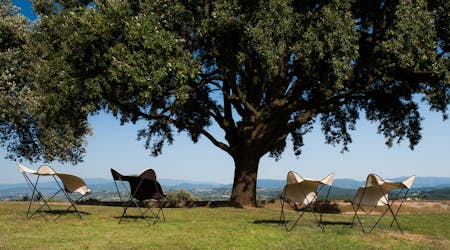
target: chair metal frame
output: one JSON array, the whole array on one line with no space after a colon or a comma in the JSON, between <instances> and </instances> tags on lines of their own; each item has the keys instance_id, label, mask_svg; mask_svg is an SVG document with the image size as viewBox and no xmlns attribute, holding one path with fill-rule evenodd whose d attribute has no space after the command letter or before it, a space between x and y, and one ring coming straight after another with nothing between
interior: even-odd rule
<instances>
[{"instance_id":1,"label":"chair metal frame","mask_svg":"<svg viewBox=\"0 0 450 250\"><path fill-rule=\"evenodd\" d=\"M354 214L352 219L351 228L355 223L355 218L361 227L363 232L370 233L374 230L387 213L389 211L393 217L389 229L391 229L395 221L395 223L402 234L404 233L398 221L397 216L414 181L415 177L414 175L407 178L401 182L388 181L375 174L369 174L366 181L366 185L358 189L351 204L354 211ZM369 231L366 230L367 226L363 226L365 225L357 212L362 211L366 217L372 214L375 209L383 206L387 206L372 226L371 225ZM371 189L378 193L379 198L376 201L376 203L368 204L363 200L370 191ZM390 200L388 195L395 190L399 190L395 198ZM398 207L394 212L393 205L397 200L401 200Z\"/></svg>"},{"instance_id":2,"label":"chair metal frame","mask_svg":"<svg viewBox=\"0 0 450 250\"><path fill-rule=\"evenodd\" d=\"M137 208L141 218L144 218L149 225L151 221L150 218L153 218L153 224L157 223L160 219L160 213L164 222L165 222L165 217L162 204L162 201L166 195L164 193L161 186L156 179L156 172L152 169L148 169L141 173L139 176L133 175L126 176L111 168L111 172L123 210L121 217L120 215L119 225L124 218L127 219L132 216L128 214L128 209L133 206ZM151 197L144 199L139 199L141 188L145 188L146 185L152 185L154 189L154 193L149 195L161 194L160 198ZM150 205L150 201L158 201L158 207L156 213ZM118 183L119 181L127 194L127 197L122 197ZM146 213L151 213L151 216L147 216ZM128 186L124 183L128 183Z\"/></svg>"},{"instance_id":3,"label":"chair metal frame","mask_svg":"<svg viewBox=\"0 0 450 250\"><path fill-rule=\"evenodd\" d=\"M308 209L311 211L314 217L322 231L326 230L325 229L322 219L323 219L323 214L320 208L320 204L319 195L324 187L327 186L328 188L324 201L327 201L335 175L334 173L329 174L320 180L315 180L303 178L294 171L290 171L288 174L287 181L280 198L281 202L280 224L284 225L286 231L288 232L292 231L299 221L303 216ZM297 213L297 217L290 228L286 219L285 205L286 203L290 205L295 212ZM302 196L302 200L295 200L295 201L290 198L286 197L289 188L291 187L296 188L290 185L294 185L298 186L296 190L300 190ZM315 186L314 190L306 190L301 186L306 184ZM317 211L319 214L319 218L317 215L313 206L313 205L317 204ZM297 204L302 203L299 205Z\"/></svg>"}]
</instances>

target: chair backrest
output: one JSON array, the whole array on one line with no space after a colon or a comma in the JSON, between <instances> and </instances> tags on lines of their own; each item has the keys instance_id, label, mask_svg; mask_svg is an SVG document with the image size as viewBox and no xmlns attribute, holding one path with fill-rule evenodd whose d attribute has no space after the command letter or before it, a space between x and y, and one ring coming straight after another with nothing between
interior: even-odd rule
<instances>
[{"instance_id":1,"label":"chair backrest","mask_svg":"<svg viewBox=\"0 0 450 250\"><path fill-rule=\"evenodd\" d=\"M402 181L402 183L407 189L411 189L412 186L415 180L416 176L414 175L411 176Z\"/></svg>"},{"instance_id":2,"label":"chair backrest","mask_svg":"<svg viewBox=\"0 0 450 250\"><path fill-rule=\"evenodd\" d=\"M48 176L49 175L55 175L56 173L56 171L52 170L54 169L47 165L43 165L39 167L37 171L37 174L40 175Z\"/></svg>"},{"instance_id":3,"label":"chair backrest","mask_svg":"<svg viewBox=\"0 0 450 250\"><path fill-rule=\"evenodd\" d=\"M402 181L396 181L398 182L386 180L379 176L375 174L370 174L367 176L366 183L366 187L373 186L381 186L385 192L389 192L396 189L410 189L415 179L415 175L413 175L409 177Z\"/></svg>"},{"instance_id":4,"label":"chair backrest","mask_svg":"<svg viewBox=\"0 0 450 250\"><path fill-rule=\"evenodd\" d=\"M111 173L114 181L118 181L122 180L123 175L118 172L115 170L111 168Z\"/></svg>"},{"instance_id":5,"label":"chair backrest","mask_svg":"<svg viewBox=\"0 0 450 250\"><path fill-rule=\"evenodd\" d=\"M39 173L35 170L31 169L27 167L26 167L20 163L18 163L17 166L20 172L23 173L32 174L36 174Z\"/></svg>"},{"instance_id":6,"label":"chair backrest","mask_svg":"<svg viewBox=\"0 0 450 250\"><path fill-rule=\"evenodd\" d=\"M146 170L142 172L139 176L142 178L151 180L155 180L156 182L156 174L154 170L152 169L146 169Z\"/></svg>"},{"instance_id":7,"label":"chair backrest","mask_svg":"<svg viewBox=\"0 0 450 250\"><path fill-rule=\"evenodd\" d=\"M296 184L301 182L305 179L299 175L295 172L293 171L289 171L287 175L286 184L286 185L291 184Z\"/></svg>"},{"instance_id":8,"label":"chair backrest","mask_svg":"<svg viewBox=\"0 0 450 250\"><path fill-rule=\"evenodd\" d=\"M330 174L326 176L321 179L321 183L327 185L332 186L332 185L334 181L335 173L330 173Z\"/></svg>"},{"instance_id":9,"label":"chair backrest","mask_svg":"<svg viewBox=\"0 0 450 250\"><path fill-rule=\"evenodd\" d=\"M123 179L129 182L131 191L131 195L136 199L141 201L151 199L159 199L165 196L161 186L156 180L149 179L143 178L139 176L127 176Z\"/></svg>"},{"instance_id":10,"label":"chair backrest","mask_svg":"<svg viewBox=\"0 0 450 250\"><path fill-rule=\"evenodd\" d=\"M73 175L67 174L57 174L57 175L61 180L64 186L65 191L69 193L79 193L82 195L90 194L92 192L87 186L85 182L79 177Z\"/></svg>"}]
</instances>

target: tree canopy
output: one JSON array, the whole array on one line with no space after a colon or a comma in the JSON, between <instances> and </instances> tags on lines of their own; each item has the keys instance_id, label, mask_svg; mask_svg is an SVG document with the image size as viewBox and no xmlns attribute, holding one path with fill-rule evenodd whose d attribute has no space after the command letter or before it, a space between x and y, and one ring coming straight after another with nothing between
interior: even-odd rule
<instances>
[{"instance_id":1,"label":"tree canopy","mask_svg":"<svg viewBox=\"0 0 450 250\"><path fill-rule=\"evenodd\" d=\"M388 145L407 139L412 149L421 139L421 117L418 106L421 101L428 103L433 111L440 111L445 119L450 96L449 23L450 2L443 0L432 1L418 0L327 0L323 1L301 0L259 0L249 1L231 0L211 1L189 0L97 0L34 0L34 7L40 18L31 31L26 29L16 34L28 36L33 48L32 57L22 59L31 63L32 70L20 84L32 86L32 92L40 104L32 104L31 118L40 129L25 130L44 147L40 152L12 151L19 155L31 158L42 155L48 159L79 160L83 152L83 137L89 130L86 117L101 110L110 111L124 123L146 120L149 126L138 133L154 155L160 154L164 143L172 143L176 131L186 131L195 143L202 135L230 155L235 161L235 176L231 200L242 204L254 202L256 198L256 182L259 159L266 154L278 159L282 155L288 138L292 139L295 154L300 156L304 135L317 125L323 130L327 144L341 144L344 151L352 140L350 134L361 115L370 121L378 123L378 132L384 136ZM214 124L225 132L224 139L210 133L208 127ZM8 117L4 128L12 128L17 121ZM10 138L0 140L4 145ZM15 49L19 45L5 45Z\"/></svg>"},{"instance_id":2,"label":"tree canopy","mask_svg":"<svg viewBox=\"0 0 450 250\"><path fill-rule=\"evenodd\" d=\"M5 0L1 2L0 13L0 76L0 146L4 147L9 153L9 157L14 159L18 156L31 161L44 160L51 161L56 160L77 162L81 160L84 149L85 141L84 136L89 132L87 121L75 119L80 116L73 112L74 118L67 114L62 116L56 112L65 112L53 106L57 103L50 99L58 93L42 92L46 89L40 88L46 84L42 81L38 83L38 72L43 73L40 67L46 67L43 62L45 49L41 47L39 40L35 40L35 34L40 32L32 29L29 20L20 13L18 8L12 5L11 0ZM54 120L61 116L59 121Z\"/></svg>"}]
</instances>

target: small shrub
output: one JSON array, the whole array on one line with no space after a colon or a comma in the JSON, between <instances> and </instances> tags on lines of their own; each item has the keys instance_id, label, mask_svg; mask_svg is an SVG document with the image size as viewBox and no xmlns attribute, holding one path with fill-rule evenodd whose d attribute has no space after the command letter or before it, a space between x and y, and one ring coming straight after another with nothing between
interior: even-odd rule
<instances>
[{"instance_id":1,"label":"small shrub","mask_svg":"<svg viewBox=\"0 0 450 250\"><path fill-rule=\"evenodd\" d=\"M21 200L22 201L30 201L30 197L28 195L24 195Z\"/></svg>"},{"instance_id":2,"label":"small shrub","mask_svg":"<svg viewBox=\"0 0 450 250\"><path fill-rule=\"evenodd\" d=\"M185 201L196 201L200 200L195 196L190 193L189 192L182 189L178 191L173 191L168 193L167 196L167 200L176 202Z\"/></svg>"}]
</instances>

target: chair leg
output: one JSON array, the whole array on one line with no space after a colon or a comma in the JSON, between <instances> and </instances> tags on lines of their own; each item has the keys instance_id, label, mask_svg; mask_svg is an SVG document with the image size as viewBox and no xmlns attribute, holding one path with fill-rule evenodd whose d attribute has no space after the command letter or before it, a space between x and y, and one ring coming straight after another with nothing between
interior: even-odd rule
<instances>
[{"instance_id":1,"label":"chair leg","mask_svg":"<svg viewBox=\"0 0 450 250\"><path fill-rule=\"evenodd\" d=\"M354 211L355 212L352 219L352 224L351 222L350 228L353 228L353 224L354 226L356 216L357 210L356 211L353 203L351 204Z\"/></svg>"},{"instance_id":2,"label":"chair leg","mask_svg":"<svg viewBox=\"0 0 450 250\"><path fill-rule=\"evenodd\" d=\"M285 223L284 208L284 201L282 200L280 201L281 205L281 209L279 221L279 224L280 226L283 222L283 224Z\"/></svg>"},{"instance_id":3,"label":"chair leg","mask_svg":"<svg viewBox=\"0 0 450 250\"><path fill-rule=\"evenodd\" d=\"M394 203L395 199L390 205L390 209L393 216L393 219L390 225L390 230L392 227L394 222L396 222L397 225L402 234L403 234L403 231L400 226L397 219L397 216L402 206L409 191L409 189L407 189L405 193L404 191L403 197L401 198L401 202L394 214L392 208L392 207ZM397 197L398 199L400 195L401 191L402 192L401 190Z\"/></svg>"},{"instance_id":4,"label":"chair leg","mask_svg":"<svg viewBox=\"0 0 450 250\"><path fill-rule=\"evenodd\" d=\"M158 200L158 211L155 218L154 223L155 224L158 220L159 222L159 217L160 219L159 214L161 213L164 223L165 221L165 217L162 205L162 200Z\"/></svg>"},{"instance_id":5,"label":"chair leg","mask_svg":"<svg viewBox=\"0 0 450 250\"><path fill-rule=\"evenodd\" d=\"M127 203L126 202L124 209L123 207L123 212L120 219L118 223L120 224L124 217L125 218L127 215L127 211L129 207L133 202L135 203L136 202L132 200L134 199L130 196L130 197Z\"/></svg>"},{"instance_id":6,"label":"chair leg","mask_svg":"<svg viewBox=\"0 0 450 250\"><path fill-rule=\"evenodd\" d=\"M154 212L152 211L150 206L148 205L150 204L145 201L143 201L144 205L144 207L142 207L138 206L138 210L141 215L143 219L145 219L148 224L150 224L151 222L149 216L146 216L146 213L150 212L153 216L154 217L156 217ZM145 209L143 212L142 209ZM155 220L153 223L154 224L155 224Z\"/></svg>"},{"instance_id":7,"label":"chair leg","mask_svg":"<svg viewBox=\"0 0 450 250\"><path fill-rule=\"evenodd\" d=\"M368 232L371 233L382 219L385 215L388 209L386 209L376 222L372 227L370 231Z\"/></svg>"},{"instance_id":8,"label":"chair leg","mask_svg":"<svg viewBox=\"0 0 450 250\"><path fill-rule=\"evenodd\" d=\"M85 196L82 196L79 198L75 200L73 200L67 193L66 196L70 204L58 217L53 220L55 221L61 217L61 216L66 214L72 207L74 210L78 215L81 220L83 220L81 214L76 206L76 202L77 203Z\"/></svg>"},{"instance_id":9,"label":"chair leg","mask_svg":"<svg viewBox=\"0 0 450 250\"><path fill-rule=\"evenodd\" d=\"M27 212L27 217L28 219L32 217L33 216L29 216L31 208L32 203L35 195L36 189L35 185L33 185L33 187L32 196L31 196Z\"/></svg>"},{"instance_id":10,"label":"chair leg","mask_svg":"<svg viewBox=\"0 0 450 250\"><path fill-rule=\"evenodd\" d=\"M298 222L303 216L305 212L305 210L303 210L297 218L295 222L293 223L292 227L288 230L286 231L292 231L295 226L296 226ZM286 223L285 225L287 225Z\"/></svg>"},{"instance_id":11,"label":"chair leg","mask_svg":"<svg viewBox=\"0 0 450 250\"><path fill-rule=\"evenodd\" d=\"M388 208L391 213L393 217L393 221L391 222L391 226L390 226L391 228L393 223L395 220L395 222L397 225L401 233L403 234L403 231L399 223L398 222L397 217L397 213L394 213L390 205L388 205Z\"/></svg>"},{"instance_id":12,"label":"chair leg","mask_svg":"<svg viewBox=\"0 0 450 250\"><path fill-rule=\"evenodd\" d=\"M54 193L51 197L47 198L39 191L36 192L38 193L40 200L41 198L43 202L44 203L39 205L39 206L31 216L29 216L29 218L33 217L36 213L39 213L46 221L47 219L48 218L43 215L43 210L42 210L45 205L49 210L51 212L52 210L48 204L48 200L50 200L52 199L62 191L60 188L58 191Z\"/></svg>"},{"instance_id":13,"label":"chair leg","mask_svg":"<svg viewBox=\"0 0 450 250\"><path fill-rule=\"evenodd\" d=\"M153 224L156 224L160 219L160 215L161 213L164 223L165 221L165 217L163 209L161 200L158 200L158 206L156 209L157 211L152 210L156 208L151 207L150 202L149 203L145 203L145 207L146 209L142 214L143 217L147 220L148 220L148 216L144 215L147 213L151 213L151 217L153 217Z\"/></svg>"},{"instance_id":14,"label":"chair leg","mask_svg":"<svg viewBox=\"0 0 450 250\"><path fill-rule=\"evenodd\" d=\"M33 188L32 195L30 199L30 200L27 212L27 219L29 219L33 217L36 213L39 213L46 221L47 219L47 217L43 214L41 210L43 206L47 206L47 207L51 212L51 209L46 200L43 194L37 189L37 185L39 180L39 175L37 178L35 184L33 184L29 178L25 175L24 176L29 184L29 186ZM31 208L33 201L35 198L39 200L42 199L44 203L44 204L41 205L39 202L39 207L30 215Z\"/></svg>"},{"instance_id":15,"label":"chair leg","mask_svg":"<svg viewBox=\"0 0 450 250\"><path fill-rule=\"evenodd\" d=\"M311 210L317 222L319 227L320 227L323 233L325 230L325 228L323 224L322 217L323 215L320 209L320 202L317 200L316 199L317 205L317 209L319 213L319 219L317 216L315 212L314 213L314 208L313 206ZM310 206L312 206L315 204L310 204Z\"/></svg>"},{"instance_id":16,"label":"chair leg","mask_svg":"<svg viewBox=\"0 0 450 250\"><path fill-rule=\"evenodd\" d=\"M353 217L351 226L352 228L355 222L355 218L356 218L361 227L361 228L364 233L366 232L363 224L362 221L358 215L358 212L361 207L358 205L356 209L355 208L353 204L352 203L353 210L354 208L355 213ZM364 208L363 211L365 212Z\"/></svg>"},{"instance_id":17,"label":"chair leg","mask_svg":"<svg viewBox=\"0 0 450 250\"><path fill-rule=\"evenodd\" d=\"M283 208L282 210L282 215L280 217L282 216L283 219L282 222L284 225L286 231L288 232L292 231L297 224L298 222L303 216L305 212L304 210L300 212L296 211L295 213L299 215L297 217L291 226L288 226L288 221L286 219L286 215ZM280 222L281 224L281 220L280 218Z\"/></svg>"},{"instance_id":18,"label":"chair leg","mask_svg":"<svg viewBox=\"0 0 450 250\"><path fill-rule=\"evenodd\" d=\"M325 230L323 223L322 225L322 220L320 211L319 210L320 216L319 214L320 218L320 220L317 216L316 214L312 209L312 213L315 218L317 222L319 227L320 227L323 233Z\"/></svg>"},{"instance_id":19,"label":"chair leg","mask_svg":"<svg viewBox=\"0 0 450 250\"><path fill-rule=\"evenodd\" d=\"M299 221L304 215L307 209L311 207L312 203L311 203L307 206L303 207L302 211L299 211L299 209L296 209L295 213L297 214L297 217L291 226L288 225L288 221L286 219L286 214L284 210L285 205L286 201L281 200L281 209L279 221L279 225L283 224L284 226L286 231L288 232L292 231ZM314 211L314 210L315 209L311 208L311 211L322 232L325 230L321 220ZM320 214L320 209L319 212Z\"/></svg>"},{"instance_id":20,"label":"chair leg","mask_svg":"<svg viewBox=\"0 0 450 250\"><path fill-rule=\"evenodd\" d=\"M154 215L155 213L147 208L150 208L144 202L144 208L146 208L145 212L141 209L143 208L139 202L130 196L130 200L125 204L127 205L123 208L123 212L119 221L119 225L123 219L127 217L128 210L133 203L134 203L134 205L137 209L141 217L144 218L150 225L150 221L149 218L145 214L150 211L150 213L151 211Z\"/></svg>"}]
</instances>

